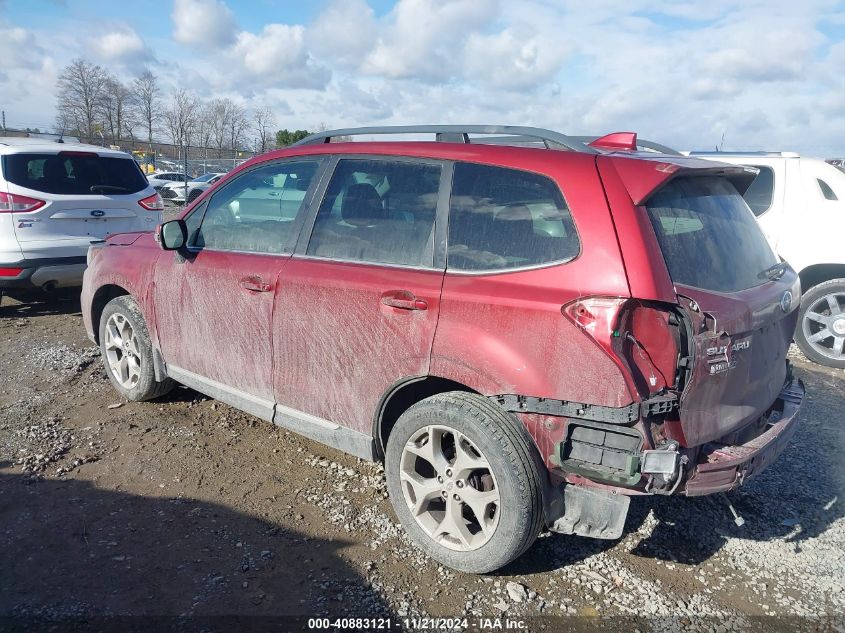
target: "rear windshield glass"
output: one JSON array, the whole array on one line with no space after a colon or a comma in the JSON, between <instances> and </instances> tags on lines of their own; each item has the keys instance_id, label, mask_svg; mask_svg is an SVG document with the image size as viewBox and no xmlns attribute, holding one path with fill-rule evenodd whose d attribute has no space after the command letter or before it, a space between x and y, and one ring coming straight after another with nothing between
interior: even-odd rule
<instances>
[{"instance_id":1,"label":"rear windshield glass","mask_svg":"<svg viewBox=\"0 0 845 633\"><path fill-rule=\"evenodd\" d=\"M7 180L17 185L33 190L46 193L72 195L122 195L138 193L150 185L135 162L130 158L102 157L95 155L83 155L20 153L6 155L3 160L4 173Z\"/></svg>"},{"instance_id":2,"label":"rear windshield glass","mask_svg":"<svg viewBox=\"0 0 845 633\"><path fill-rule=\"evenodd\" d=\"M769 278L761 272L779 263L744 200L728 180L718 177L682 177L670 182L645 204L670 274L674 282L703 289L725 292L735 292L759 285Z\"/></svg>"}]
</instances>

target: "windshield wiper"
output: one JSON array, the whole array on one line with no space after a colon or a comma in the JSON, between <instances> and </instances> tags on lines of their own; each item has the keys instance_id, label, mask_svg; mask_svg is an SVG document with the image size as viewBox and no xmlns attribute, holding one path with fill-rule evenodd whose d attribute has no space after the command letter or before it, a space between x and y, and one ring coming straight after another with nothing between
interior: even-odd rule
<instances>
[{"instance_id":1,"label":"windshield wiper","mask_svg":"<svg viewBox=\"0 0 845 633\"><path fill-rule=\"evenodd\" d=\"M758 273L757 276L760 279L776 280L781 278L785 273L788 267L787 262L779 262Z\"/></svg>"},{"instance_id":2,"label":"windshield wiper","mask_svg":"<svg viewBox=\"0 0 845 633\"><path fill-rule=\"evenodd\" d=\"M89 190L93 193L100 192L108 191L115 192L126 192L129 190L124 187L111 185L101 184L96 184L91 186Z\"/></svg>"}]
</instances>

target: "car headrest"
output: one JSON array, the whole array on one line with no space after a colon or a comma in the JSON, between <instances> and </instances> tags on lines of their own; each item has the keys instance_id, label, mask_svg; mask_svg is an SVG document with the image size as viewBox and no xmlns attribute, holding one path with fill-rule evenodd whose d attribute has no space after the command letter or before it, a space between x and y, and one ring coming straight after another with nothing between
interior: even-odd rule
<instances>
[{"instance_id":1,"label":"car headrest","mask_svg":"<svg viewBox=\"0 0 845 633\"><path fill-rule=\"evenodd\" d=\"M342 219L347 223L357 226L366 226L385 218L385 213L380 196L374 186L368 183L357 183L348 187L343 197L340 211Z\"/></svg>"}]
</instances>

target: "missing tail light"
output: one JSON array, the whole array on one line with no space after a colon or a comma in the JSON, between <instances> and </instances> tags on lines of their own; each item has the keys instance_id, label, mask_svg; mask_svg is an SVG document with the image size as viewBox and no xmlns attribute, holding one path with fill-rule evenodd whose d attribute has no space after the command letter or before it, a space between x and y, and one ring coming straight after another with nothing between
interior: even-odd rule
<instances>
[{"instance_id":1,"label":"missing tail light","mask_svg":"<svg viewBox=\"0 0 845 633\"><path fill-rule=\"evenodd\" d=\"M593 339L621 370L632 393L646 399L673 386L678 360L677 327L670 323L670 312L668 307L632 299L613 297L586 297L565 305L562 313Z\"/></svg>"},{"instance_id":2,"label":"missing tail light","mask_svg":"<svg viewBox=\"0 0 845 633\"><path fill-rule=\"evenodd\" d=\"M562 307L562 313L592 339L619 368L633 397L638 392L629 368L621 356L621 335L618 329L623 309L628 299L619 297L586 297L574 301Z\"/></svg>"},{"instance_id":3,"label":"missing tail light","mask_svg":"<svg viewBox=\"0 0 845 633\"><path fill-rule=\"evenodd\" d=\"M615 297L586 297L565 305L562 309L563 314L588 334L608 352L613 355L612 340L620 336L618 329L619 317L621 310L627 299Z\"/></svg>"}]
</instances>

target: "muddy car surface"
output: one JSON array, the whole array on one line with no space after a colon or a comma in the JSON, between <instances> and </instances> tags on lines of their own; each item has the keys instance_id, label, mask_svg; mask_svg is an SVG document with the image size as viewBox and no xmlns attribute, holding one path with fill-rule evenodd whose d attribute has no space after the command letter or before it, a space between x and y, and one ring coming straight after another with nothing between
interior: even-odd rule
<instances>
[{"instance_id":1,"label":"muddy car surface","mask_svg":"<svg viewBox=\"0 0 845 633\"><path fill-rule=\"evenodd\" d=\"M755 172L694 158L639 151L633 134L615 134L587 143L552 132L527 128L429 126L325 132L242 165L155 233L120 234L91 250L83 288L83 315L89 337L100 345L111 384L129 400L153 399L181 383L259 417L360 457L384 461L391 500L402 524L418 545L436 559L461 571L484 572L500 568L529 548L542 528L610 540L621 536L631 494L700 495L732 490L775 460L794 432L804 386L791 375L786 356L800 301L799 277L775 256L741 196ZM331 137L389 132L435 133L439 142L328 142ZM523 146L503 145L506 134Z\"/></svg>"}]
</instances>

